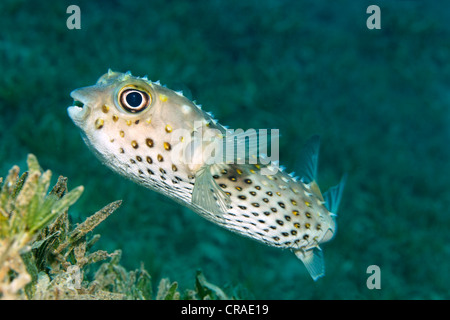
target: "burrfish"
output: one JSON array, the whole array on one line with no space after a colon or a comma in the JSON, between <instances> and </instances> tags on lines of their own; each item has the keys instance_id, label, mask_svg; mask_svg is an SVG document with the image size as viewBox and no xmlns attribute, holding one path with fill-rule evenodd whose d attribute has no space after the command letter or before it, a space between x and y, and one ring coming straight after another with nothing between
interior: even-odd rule
<instances>
[{"instance_id":1,"label":"burrfish","mask_svg":"<svg viewBox=\"0 0 450 320\"><path fill-rule=\"evenodd\" d=\"M257 138L258 131L231 130L221 124L194 102L185 97L182 92L172 91L158 82L152 82L146 77L134 77L130 72L120 73L109 70L105 75L101 76L95 85L74 90L71 94L74 104L68 108L68 114L81 131L84 141L102 162L114 171L138 184L158 192L189 208L208 220L229 230L267 245L291 250L303 263L314 280L324 275L323 253L319 245L332 239L336 231L335 219L345 182L345 175L339 184L322 194L316 182L320 138L316 135L308 140L299 155L298 175L286 173L276 160L268 162L267 149L258 148L262 137ZM279 137L275 133L268 142L272 143Z\"/></svg>"}]
</instances>

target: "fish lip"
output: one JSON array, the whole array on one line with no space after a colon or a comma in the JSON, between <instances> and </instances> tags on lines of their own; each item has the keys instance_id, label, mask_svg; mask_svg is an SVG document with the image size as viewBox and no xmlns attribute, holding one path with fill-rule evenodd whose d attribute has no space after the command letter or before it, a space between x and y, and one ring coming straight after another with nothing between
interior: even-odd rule
<instances>
[{"instance_id":1,"label":"fish lip","mask_svg":"<svg viewBox=\"0 0 450 320\"><path fill-rule=\"evenodd\" d=\"M70 95L74 100L74 101L73 105L68 107L67 109L69 116L77 125L81 125L81 122L86 118L89 113L91 108L90 107L87 103L86 98L87 97L82 94L81 94L79 90L73 90Z\"/></svg>"}]
</instances>

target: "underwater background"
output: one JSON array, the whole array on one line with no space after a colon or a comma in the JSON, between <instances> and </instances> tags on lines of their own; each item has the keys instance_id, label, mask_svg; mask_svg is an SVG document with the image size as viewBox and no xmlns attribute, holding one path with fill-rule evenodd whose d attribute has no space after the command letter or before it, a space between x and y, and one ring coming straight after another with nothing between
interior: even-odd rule
<instances>
[{"instance_id":1,"label":"underwater background","mask_svg":"<svg viewBox=\"0 0 450 320\"><path fill-rule=\"evenodd\" d=\"M154 280L169 277L183 288L192 286L196 270L201 269L210 282L240 291L240 297L263 299L449 299L450 273L450 1L326 1L238 0L60 1L2 0L0 6L0 176L5 176L13 163L24 167L28 152L36 155L42 167L69 178L69 189L84 184L86 192L69 213L74 223L80 222L103 206L117 199L123 199L123 206L97 229L102 236L96 247L110 251L123 249L121 264L130 269L137 269L142 261ZM314 283L301 262L290 252L268 247L222 229L161 195L141 187L113 173L99 162L85 145L65 109L73 102L69 95L72 90L92 84L109 69L158 80L172 89L182 90L225 125L235 128L280 128L280 163L295 172L299 149L312 134L319 134L322 140L317 179L323 190L337 183L344 172L349 174L337 221L338 231L334 239L323 246L327 275ZM381 30L368 30L366 9L373 3L381 8ZM69 30L66 25L68 5L77 4L81 10L81 29ZM381 273L381 289L367 289L369 265L379 265Z\"/></svg>"}]
</instances>

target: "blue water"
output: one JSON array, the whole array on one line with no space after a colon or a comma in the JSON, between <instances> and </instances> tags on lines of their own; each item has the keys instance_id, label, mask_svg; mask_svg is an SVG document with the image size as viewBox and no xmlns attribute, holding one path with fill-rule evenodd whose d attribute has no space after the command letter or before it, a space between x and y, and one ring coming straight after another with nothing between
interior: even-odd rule
<instances>
[{"instance_id":1,"label":"blue water","mask_svg":"<svg viewBox=\"0 0 450 320\"><path fill-rule=\"evenodd\" d=\"M44 168L69 178L69 188L84 184L86 192L70 212L73 222L79 222L108 203L123 198L123 206L97 229L102 236L96 248L108 250L123 249L122 264L129 270L137 269L142 261L156 284L162 276L179 282L182 289L194 287L195 270L201 269L209 281L225 288L237 288L246 297L269 299L449 299L450 271L450 183L450 97L448 89L450 84L450 3L409 1L282 1L278 0L224 1L58 1L48 2L3 0L0 5L2 16L0 20L0 177L15 163L24 167L27 153L35 154ZM84 144L77 129L66 114L66 107L72 103L69 93L76 88L92 84L110 68L160 81L170 88L184 88L223 124L235 128L280 128L280 162L294 172L300 146L313 134L320 134L322 143L318 175L320 185L325 189L335 184L345 171L349 176L338 218L338 231L334 240L323 246L327 275L316 283L312 281L300 261L290 252L268 247L223 230L162 196L138 186L114 174L101 164ZM377 3L381 11L381 29L368 30L366 8ZM66 8L76 3L81 11L81 29L68 30ZM369 289L367 267L379 265L381 289Z\"/></svg>"}]
</instances>

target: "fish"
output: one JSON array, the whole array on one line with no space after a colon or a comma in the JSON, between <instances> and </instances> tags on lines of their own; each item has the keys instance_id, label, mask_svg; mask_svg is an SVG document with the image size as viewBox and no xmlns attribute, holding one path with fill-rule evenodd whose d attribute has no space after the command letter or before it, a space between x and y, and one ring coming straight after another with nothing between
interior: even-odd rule
<instances>
[{"instance_id":1,"label":"fish","mask_svg":"<svg viewBox=\"0 0 450 320\"><path fill-rule=\"evenodd\" d=\"M205 112L201 106L185 97L182 92L174 91L145 77L135 77L130 72L122 73L109 70L94 85L80 88L70 92L75 103L67 109L69 117L80 130L84 141L101 162L112 170L142 186L160 193L185 206L210 221L226 229L270 246L290 250L302 261L312 278L316 280L325 274L324 259L320 245L331 240L335 236L337 211L342 197L346 179L346 174L338 184L322 194L316 181L320 140L317 134L308 140L299 154L298 175L287 173L278 161L272 161L265 152L267 148L260 147L261 139L257 131L232 130L220 124L211 113ZM269 142L278 141L276 131Z\"/></svg>"}]
</instances>

